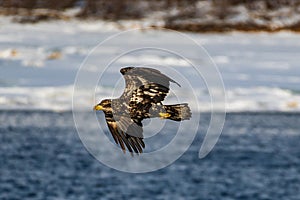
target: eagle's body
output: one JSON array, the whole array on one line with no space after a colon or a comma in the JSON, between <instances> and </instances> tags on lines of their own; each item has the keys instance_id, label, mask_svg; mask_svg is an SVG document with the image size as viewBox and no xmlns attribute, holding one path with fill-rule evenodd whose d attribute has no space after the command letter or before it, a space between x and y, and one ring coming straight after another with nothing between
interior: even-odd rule
<instances>
[{"instance_id":1,"label":"eagle's body","mask_svg":"<svg viewBox=\"0 0 300 200\"><path fill-rule=\"evenodd\" d=\"M143 141L142 126L142 120L146 118L152 118L157 117L179 121L190 119L191 115L190 109L187 104L163 105L162 102L169 91L170 81L180 86L179 84L157 70L149 68L141 68L127 67L120 70L125 79L125 89L122 95L117 99L105 99L95 106L95 110L104 110L106 121L110 131L116 143L120 145L123 151L125 152L125 145L130 152L142 153L143 149L145 145Z\"/></svg>"}]
</instances>

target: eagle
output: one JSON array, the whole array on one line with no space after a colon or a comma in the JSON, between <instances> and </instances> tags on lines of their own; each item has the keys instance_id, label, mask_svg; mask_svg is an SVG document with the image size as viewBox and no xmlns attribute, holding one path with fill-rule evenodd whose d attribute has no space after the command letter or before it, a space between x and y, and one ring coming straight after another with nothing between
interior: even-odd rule
<instances>
[{"instance_id":1,"label":"eagle","mask_svg":"<svg viewBox=\"0 0 300 200\"><path fill-rule=\"evenodd\" d=\"M163 105L162 101L164 100L169 91L170 82L174 83L181 87L179 84L167 76L163 74L158 70L152 68L138 67L126 67L119 70L125 80L125 89L122 95L116 99L104 99L98 104L94 106L94 110L98 111L99 110L103 111L105 116L106 122L110 132L116 144L119 145L124 153L128 150L131 154L135 153L138 154L142 153L145 146L143 139L143 127L142 120L148 118L155 118L168 119L176 121L189 120L191 117L191 110L187 103L168 105Z\"/></svg>"}]
</instances>

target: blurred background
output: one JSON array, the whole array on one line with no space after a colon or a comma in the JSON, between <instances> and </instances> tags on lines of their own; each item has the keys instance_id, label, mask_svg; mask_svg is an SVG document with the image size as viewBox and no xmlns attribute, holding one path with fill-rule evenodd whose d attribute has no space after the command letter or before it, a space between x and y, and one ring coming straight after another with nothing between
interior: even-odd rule
<instances>
[{"instance_id":1,"label":"blurred background","mask_svg":"<svg viewBox=\"0 0 300 200\"><path fill-rule=\"evenodd\" d=\"M300 199L300 151L298 143L300 136L300 72L299 63L300 41L300 0L163 0L54 0L50 1L34 0L0 0L0 199L178 199ZM211 101L209 92L204 82L182 57L160 51L139 51L123 55L113 62L100 81L97 88L82 89L76 98L82 108L81 113L87 132L104 136L97 124L90 124L91 109L99 99L120 95L123 89L122 79L119 69L124 66L154 66L168 74L181 74L192 84L198 102L189 102L190 91L171 86L172 94L165 101L173 101L174 93L186 98L193 110L193 114L201 116L197 136L187 152L171 165L157 171L144 174L129 174L117 171L102 164L89 154L78 137L72 114L72 101L75 77L84 59L89 58L80 70L88 80L99 77L99 72L107 66L111 58L119 57L126 50L140 45L151 46L160 45L169 50L180 49L188 60L195 62L204 70L217 66L224 83L226 99L225 105L227 116L222 135L212 152L203 159L198 159L198 152L210 123ZM146 140L146 152L155 147L163 147L173 139L178 127L172 124ZM136 28L152 28L140 30L103 44L90 53L95 46L113 35ZM183 39L178 39L175 33L162 28L180 31L205 49L199 48ZM222 111L223 102L215 102L214 111ZM103 115L99 114L100 124L105 124ZM148 132L154 131L155 127L146 126ZM106 151L98 147L101 155ZM116 80L120 87L115 88ZM105 129L105 134L109 136L109 132ZM190 134L188 128L185 134Z\"/></svg>"},{"instance_id":2,"label":"blurred background","mask_svg":"<svg viewBox=\"0 0 300 200\"><path fill-rule=\"evenodd\" d=\"M107 1L103 0L64 0L58 1L26 0L22 1L16 0L0 0L1 15L18 15L17 21L24 23L32 23L44 20L63 19L67 20L71 17L82 18L90 18L114 21L123 20L138 20L147 19L151 21L153 26L160 26L172 29L186 31L206 32L209 31L220 32L236 30L245 31L271 31L288 30L299 31L299 22L300 2L297 0L191 0L187 1L181 0L126 0L122 1L116 0ZM68 9L78 9L71 16L63 12Z\"/></svg>"}]
</instances>

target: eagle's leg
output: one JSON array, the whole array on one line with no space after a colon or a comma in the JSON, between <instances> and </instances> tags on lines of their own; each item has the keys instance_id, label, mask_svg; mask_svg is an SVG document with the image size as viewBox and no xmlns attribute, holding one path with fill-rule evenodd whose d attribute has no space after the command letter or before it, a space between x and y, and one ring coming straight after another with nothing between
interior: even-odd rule
<instances>
[{"instance_id":1,"label":"eagle's leg","mask_svg":"<svg viewBox=\"0 0 300 200\"><path fill-rule=\"evenodd\" d=\"M159 115L160 118L163 119L167 119L172 116L171 115L170 113L169 113L160 112Z\"/></svg>"},{"instance_id":2,"label":"eagle's leg","mask_svg":"<svg viewBox=\"0 0 300 200\"><path fill-rule=\"evenodd\" d=\"M185 104L166 105L158 104L160 105L154 105L150 108L146 118L149 118L158 117L162 119L168 119L172 120L177 121L187 120L191 118L191 111L188 105L189 104L183 103Z\"/></svg>"},{"instance_id":3,"label":"eagle's leg","mask_svg":"<svg viewBox=\"0 0 300 200\"><path fill-rule=\"evenodd\" d=\"M161 112L159 113L159 117L163 119L168 119L172 120L177 121L187 120L191 118L191 111L187 103L183 104L167 105L163 105L163 112Z\"/></svg>"}]
</instances>

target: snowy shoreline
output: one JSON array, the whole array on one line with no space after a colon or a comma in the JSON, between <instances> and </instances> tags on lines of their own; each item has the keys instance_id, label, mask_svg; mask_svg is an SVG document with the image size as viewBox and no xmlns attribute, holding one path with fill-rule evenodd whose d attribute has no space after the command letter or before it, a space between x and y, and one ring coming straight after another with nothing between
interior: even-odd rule
<instances>
[{"instance_id":1,"label":"snowy shoreline","mask_svg":"<svg viewBox=\"0 0 300 200\"><path fill-rule=\"evenodd\" d=\"M46 110L59 112L72 110L73 86L61 86L59 87L0 87L0 110ZM277 88L263 88L260 87L256 88L238 88L227 90L226 93L227 101L225 105L226 112L296 112L300 112L300 108L298 107L300 100L300 94L294 94L293 91L285 90ZM199 102L187 101L195 112L210 112L210 101L205 90L198 90L196 91L202 98L197 101ZM75 97L80 104L82 110L77 111L91 111L96 102L92 99L89 98L90 93L83 90L79 92L82 95ZM111 98L116 98L117 96L111 97L111 88L100 88L95 95L98 99ZM222 102L217 102L215 105L215 112L222 111ZM180 95L180 90L174 92L178 95ZM200 108L197 111L197 102ZM123 91L118 91L119 96ZM168 104L168 98L165 102Z\"/></svg>"},{"instance_id":2,"label":"snowy shoreline","mask_svg":"<svg viewBox=\"0 0 300 200\"><path fill-rule=\"evenodd\" d=\"M0 25L0 105L0 109L35 109L63 111L72 109L73 85L77 71L84 60L98 43L121 32L109 23L92 21L84 22L75 20L67 21L53 21L34 24L27 24L11 23L10 18L0 17ZM224 81L227 100L226 107L227 112L261 111L300 112L300 94L299 90L300 78L299 61L296 53L300 51L300 35L289 32L283 32L271 34L267 33L258 33L252 34L235 32L224 34L186 34L191 38L203 46L217 65ZM93 64L85 66L86 73L91 77L98 77L97 70L107 65L106 58L118 56L121 52L119 47L133 45L145 38L149 39L155 43L165 43L165 48L172 50L174 46L191 53L191 58L197 58L205 65L205 57L194 48L177 39L167 31L159 30L140 31L132 35L124 42L97 49L90 58ZM107 75L105 85L100 85L100 90L95 94L97 99L109 97L116 80L122 80L118 70L123 66L151 64L171 67L179 72L188 72L189 66L184 60L157 52L142 52L136 55L126 55L117 61ZM210 98L208 92L201 82L194 78L188 77L194 82L193 86L199 97L198 102L201 111L208 111L210 107ZM93 99L87 99L89 95L82 92L81 101L84 108L88 109L95 103ZM178 94L187 95L179 88L173 88ZM119 88L118 94L122 93L122 87ZM192 103L191 107L197 107ZM217 111L219 105L215 105Z\"/></svg>"}]
</instances>

